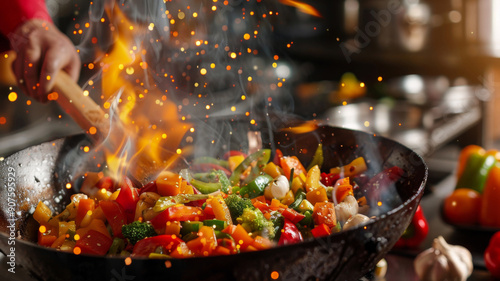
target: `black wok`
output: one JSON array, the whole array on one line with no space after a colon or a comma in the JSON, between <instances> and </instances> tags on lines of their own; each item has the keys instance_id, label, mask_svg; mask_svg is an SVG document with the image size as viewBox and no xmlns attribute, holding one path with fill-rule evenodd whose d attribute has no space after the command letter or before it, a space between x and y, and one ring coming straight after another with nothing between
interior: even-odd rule
<instances>
[{"instance_id":1,"label":"black wok","mask_svg":"<svg viewBox=\"0 0 500 281\"><path fill-rule=\"evenodd\" d=\"M326 167L332 167L344 164L359 156L364 156L368 160L369 172L373 174L387 167L396 165L407 171L394 190L382 190L377 194L386 194L381 199L390 210L380 215L364 227L360 227L302 243L256 252L225 256L166 261L162 260L133 259L131 265L126 265L123 258L77 255L57 251L36 245L37 225L29 214L33 212L38 200L43 200L57 212L71 193L65 187L66 183L72 182L76 170L97 170L95 163L82 160L84 153L79 147L92 144L84 136L80 135L45 143L23 150L0 161L0 249L7 255L14 253L16 266L22 265L38 278L44 280L271 280L271 273L277 271L280 280L357 280L373 269L377 262L389 251L408 225L422 195L427 177L427 168L421 157L399 143L362 132L324 126L312 132L296 135L283 131L272 133L272 142L286 154L298 155L304 163L309 163L319 141L323 143ZM17 211L11 214L9 205ZM8 238L15 235L15 240Z\"/></svg>"}]
</instances>

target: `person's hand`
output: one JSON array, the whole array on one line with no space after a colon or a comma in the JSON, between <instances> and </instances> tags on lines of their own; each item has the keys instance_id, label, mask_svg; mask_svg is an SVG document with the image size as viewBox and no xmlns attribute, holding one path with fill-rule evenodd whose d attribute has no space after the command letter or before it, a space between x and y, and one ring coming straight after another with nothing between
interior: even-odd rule
<instances>
[{"instance_id":1,"label":"person's hand","mask_svg":"<svg viewBox=\"0 0 500 281\"><path fill-rule=\"evenodd\" d=\"M36 19L27 21L23 24L12 34L9 37L11 44L17 56L13 64L13 70L19 85L26 94L41 102L46 102L48 93L53 87L55 75L61 70L65 70L76 82L79 76L81 65L80 58L73 44L66 35L59 31L57 27L51 23Z\"/></svg>"}]
</instances>

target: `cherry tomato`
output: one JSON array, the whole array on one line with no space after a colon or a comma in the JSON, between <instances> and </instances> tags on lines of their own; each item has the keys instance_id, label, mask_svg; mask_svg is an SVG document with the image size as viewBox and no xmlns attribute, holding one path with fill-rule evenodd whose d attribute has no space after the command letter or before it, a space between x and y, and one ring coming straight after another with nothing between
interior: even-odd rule
<instances>
[{"instance_id":1,"label":"cherry tomato","mask_svg":"<svg viewBox=\"0 0 500 281\"><path fill-rule=\"evenodd\" d=\"M447 220L451 223L455 224L472 225L478 222L479 215L481 207L481 194L476 191L472 189L464 188L460 188L455 190L452 194L447 197L444 202L444 214Z\"/></svg>"}]
</instances>

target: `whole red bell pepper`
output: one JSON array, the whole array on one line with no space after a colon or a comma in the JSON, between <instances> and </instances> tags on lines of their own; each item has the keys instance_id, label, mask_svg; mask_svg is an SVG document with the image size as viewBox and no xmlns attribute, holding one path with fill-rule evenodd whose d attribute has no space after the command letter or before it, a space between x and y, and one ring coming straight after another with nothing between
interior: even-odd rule
<instances>
[{"instance_id":1,"label":"whole red bell pepper","mask_svg":"<svg viewBox=\"0 0 500 281\"><path fill-rule=\"evenodd\" d=\"M421 206L419 204L410 224L400 238L396 243L394 247L400 247L398 248L409 247L407 248L417 247L424 241L427 236L429 229L428 223L426 219L422 210Z\"/></svg>"},{"instance_id":2,"label":"whole red bell pepper","mask_svg":"<svg viewBox=\"0 0 500 281\"><path fill-rule=\"evenodd\" d=\"M294 244L303 241L303 238L300 232L296 226L292 222L287 219L285 219L283 228L281 232L280 238L278 242L278 245L283 245Z\"/></svg>"},{"instance_id":3,"label":"whole red bell pepper","mask_svg":"<svg viewBox=\"0 0 500 281\"><path fill-rule=\"evenodd\" d=\"M178 244L184 243L184 241L174 235L159 235L157 236L149 237L138 241L135 245L133 249L132 255L137 256L143 256L147 257L151 253L155 252L158 247L162 247L162 251L164 254L168 254L177 248Z\"/></svg>"},{"instance_id":4,"label":"whole red bell pepper","mask_svg":"<svg viewBox=\"0 0 500 281\"><path fill-rule=\"evenodd\" d=\"M494 234L490 240L489 244L484 254L484 259L486 267L493 277L498 278L500 278L500 231Z\"/></svg>"}]
</instances>

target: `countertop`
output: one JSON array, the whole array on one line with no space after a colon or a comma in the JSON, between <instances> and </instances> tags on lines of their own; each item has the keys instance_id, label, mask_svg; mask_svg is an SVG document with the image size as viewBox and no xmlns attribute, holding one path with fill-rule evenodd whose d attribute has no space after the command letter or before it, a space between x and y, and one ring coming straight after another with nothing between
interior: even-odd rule
<instances>
[{"instance_id":1,"label":"countertop","mask_svg":"<svg viewBox=\"0 0 500 281\"><path fill-rule=\"evenodd\" d=\"M388 264L388 269L385 281L415 280L419 280L415 273L413 266L414 258L422 251L431 247L433 239L441 235L450 244L463 246L469 250L473 256L474 270L468 281L477 281L494 280L487 270L484 264L483 254L493 233L489 232L460 228L456 228L445 223L441 216L441 206L444 198L452 192L455 187L455 174L450 174L437 184L431 185L422 199L421 204L424 214L429 224L429 233L426 239L418 249L404 250L397 250L393 249L386 257Z\"/></svg>"}]
</instances>

